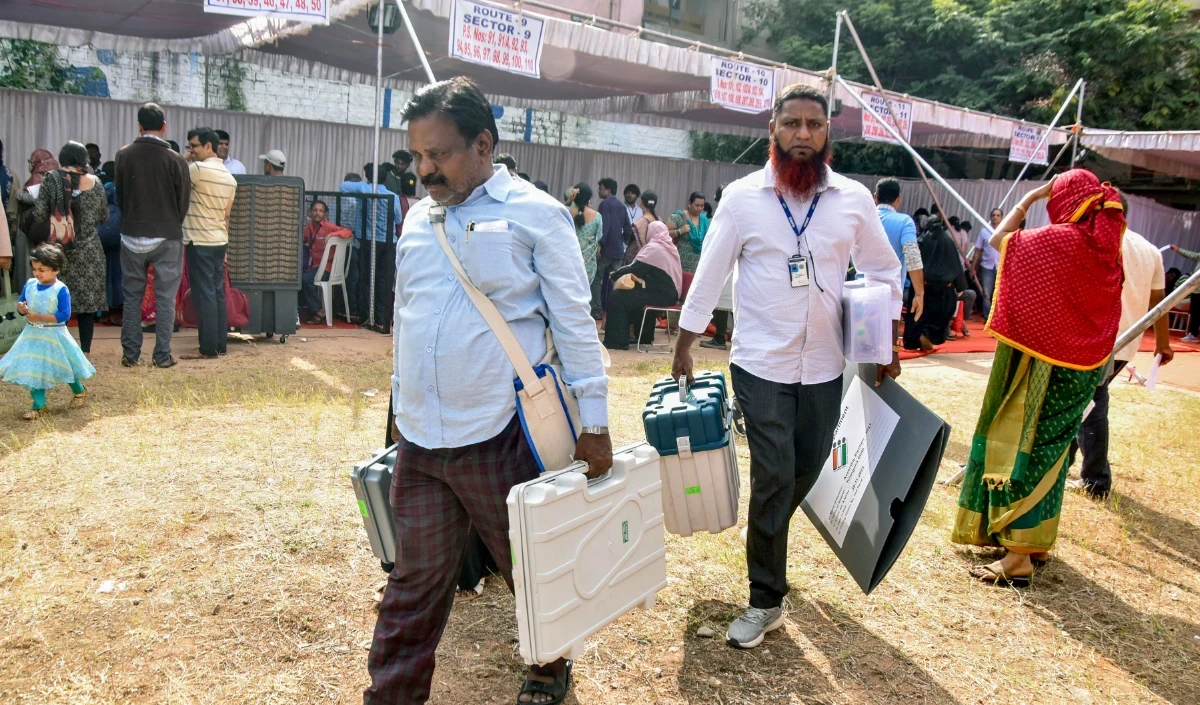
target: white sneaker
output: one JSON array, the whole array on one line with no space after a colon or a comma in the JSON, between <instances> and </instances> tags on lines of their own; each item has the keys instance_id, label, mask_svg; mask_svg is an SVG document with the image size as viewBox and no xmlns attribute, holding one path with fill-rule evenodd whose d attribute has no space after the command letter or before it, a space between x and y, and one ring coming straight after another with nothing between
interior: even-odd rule
<instances>
[{"instance_id":1,"label":"white sneaker","mask_svg":"<svg viewBox=\"0 0 1200 705\"><path fill-rule=\"evenodd\" d=\"M1182 338L1180 342L1191 343L1196 343L1200 342L1200 338L1194 335L1189 334Z\"/></svg>"}]
</instances>

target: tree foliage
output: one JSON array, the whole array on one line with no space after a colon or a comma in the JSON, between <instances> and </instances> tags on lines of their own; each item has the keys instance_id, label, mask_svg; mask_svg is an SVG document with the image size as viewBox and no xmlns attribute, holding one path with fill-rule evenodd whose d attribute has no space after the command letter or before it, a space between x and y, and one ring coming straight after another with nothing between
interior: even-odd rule
<instances>
[{"instance_id":1,"label":"tree foliage","mask_svg":"<svg viewBox=\"0 0 1200 705\"><path fill-rule=\"evenodd\" d=\"M1190 20L1187 7L1178 0L761 0L752 5L750 39L763 33L787 63L815 70L830 65L837 10L847 9L885 88L955 105L1047 123L1079 77L1087 81L1084 123L1094 127L1143 130L1200 129L1200 28ZM872 82L848 32L843 31L838 72L862 83Z\"/></svg>"}]
</instances>

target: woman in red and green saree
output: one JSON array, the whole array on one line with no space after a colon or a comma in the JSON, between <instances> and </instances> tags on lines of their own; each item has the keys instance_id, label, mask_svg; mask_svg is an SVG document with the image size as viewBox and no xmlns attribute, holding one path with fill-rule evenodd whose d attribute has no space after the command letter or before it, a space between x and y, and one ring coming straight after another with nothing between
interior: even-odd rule
<instances>
[{"instance_id":1,"label":"woman in red and green saree","mask_svg":"<svg viewBox=\"0 0 1200 705\"><path fill-rule=\"evenodd\" d=\"M964 478L952 538L954 543L1004 547L1008 553L998 562L973 568L970 575L984 582L1026 585L1036 563L1046 560L1056 538L1068 468L1067 453L1112 352L1120 319L1122 282L1121 241L1126 227L1118 192L1087 171L1076 168L1025 196L997 227L990 242L1001 254L988 328L999 342ZM1027 230L1018 229L1030 205L1047 196L1051 225Z\"/></svg>"}]
</instances>

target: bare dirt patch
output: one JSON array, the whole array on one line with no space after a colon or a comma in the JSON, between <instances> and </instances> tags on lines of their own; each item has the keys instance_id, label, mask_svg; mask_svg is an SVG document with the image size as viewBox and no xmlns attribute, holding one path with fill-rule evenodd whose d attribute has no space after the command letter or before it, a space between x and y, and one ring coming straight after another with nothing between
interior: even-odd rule
<instances>
[{"instance_id":1,"label":"bare dirt patch","mask_svg":"<svg viewBox=\"0 0 1200 705\"><path fill-rule=\"evenodd\" d=\"M389 338L365 332L304 330L282 345L267 341L233 347L228 358L162 370L121 368L113 331L102 330L94 355L99 371L87 410L66 411L67 391L50 394L54 412L32 425L18 419L28 399L19 388L0 387L0 703L360 703L381 572L368 547L347 478L350 465L381 444L391 368ZM644 703L1200 703L1200 511L1194 422L1200 415L1200 398L1162 390L1153 394L1120 384L1114 388L1112 456L1118 491L1105 503L1068 495L1055 560L1023 591L989 589L969 581L966 569L987 556L948 543L957 492L937 487L904 555L879 590L865 598L802 515L793 523L787 626L751 653L729 650L719 638L746 600L745 557L736 533L668 539L670 583L651 612L634 611L589 641L570 703L605 705ZM457 606L440 648L434 703L512 703L523 671L516 649L512 600L500 580L490 580L482 598ZM987 356L959 356L909 365L901 382L955 427L943 475L963 461L987 376ZM647 383L666 373L669 357L630 354L615 358L611 399L613 432L623 445L641 437L640 412ZM724 366L723 357L704 350L701 365ZM714 629L717 640L695 636L701 625ZM749 457L741 450L744 488Z\"/></svg>"}]
</instances>

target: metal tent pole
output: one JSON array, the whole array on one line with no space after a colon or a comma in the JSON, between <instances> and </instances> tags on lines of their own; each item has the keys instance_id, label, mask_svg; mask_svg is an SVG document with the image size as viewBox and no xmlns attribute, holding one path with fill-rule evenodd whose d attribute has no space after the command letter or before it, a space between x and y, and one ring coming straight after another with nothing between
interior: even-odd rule
<instances>
[{"instance_id":1,"label":"metal tent pole","mask_svg":"<svg viewBox=\"0 0 1200 705\"><path fill-rule=\"evenodd\" d=\"M841 10L838 15L844 20L873 80L875 86L887 103L890 118L897 129L896 135L904 146L909 147L907 141L899 135L897 115L894 104L890 96L883 88L881 82L849 16L847 11ZM939 215L948 233L953 232L954 228L950 224L948 217L924 170L920 161L915 161L916 167L938 210Z\"/></svg>"},{"instance_id":2,"label":"metal tent pole","mask_svg":"<svg viewBox=\"0 0 1200 705\"><path fill-rule=\"evenodd\" d=\"M736 164L737 163L751 151L763 138L759 137L754 140L738 157L734 159L732 163Z\"/></svg>"},{"instance_id":3,"label":"metal tent pole","mask_svg":"<svg viewBox=\"0 0 1200 705\"><path fill-rule=\"evenodd\" d=\"M1047 141L1075 94L1082 89L1083 79L1079 79L1066 98L1050 125L1033 151L1035 155ZM1003 210L1004 205L1011 196L1032 162L1033 154L1027 162L1026 161L1013 184L1000 203L997 207Z\"/></svg>"},{"instance_id":4,"label":"metal tent pole","mask_svg":"<svg viewBox=\"0 0 1200 705\"><path fill-rule=\"evenodd\" d=\"M1084 79L1079 79L1080 87L1077 106L1077 115L1075 129L1075 139L1072 148L1072 160L1071 165L1073 169L1077 159L1079 142L1082 134L1082 117L1086 85Z\"/></svg>"},{"instance_id":5,"label":"metal tent pole","mask_svg":"<svg viewBox=\"0 0 1200 705\"><path fill-rule=\"evenodd\" d=\"M981 215L955 190L900 136L895 128L885 120L879 122L899 144L945 188L988 232L993 232L990 223ZM867 111L871 110L870 106L862 96L847 83L842 77L838 76L834 79Z\"/></svg>"},{"instance_id":6,"label":"metal tent pole","mask_svg":"<svg viewBox=\"0 0 1200 705\"><path fill-rule=\"evenodd\" d=\"M836 15L835 35L834 39L832 61L829 82L830 82L827 103L827 121L831 121L834 104L835 83L834 79L837 75L838 59L840 44L840 36L843 18L841 10Z\"/></svg>"},{"instance_id":7,"label":"metal tent pole","mask_svg":"<svg viewBox=\"0 0 1200 705\"><path fill-rule=\"evenodd\" d=\"M407 31L416 49L418 56L430 84L437 82L427 59L421 43L417 35L404 6L402 0L394 0L400 12Z\"/></svg>"},{"instance_id":8,"label":"metal tent pole","mask_svg":"<svg viewBox=\"0 0 1200 705\"><path fill-rule=\"evenodd\" d=\"M379 152L381 128L383 33L385 0L379 0L377 23L377 67L374 120L374 135L372 181L372 196L378 193L379 173ZM377 253L376 248L376 235L378 199L374 197L370 199L372 207L371 211L372 221L370 227L371 238L369 307L367 321L369 326L375 326L374 308L375 300L376 266Z\"/></svg>"}]
</instances>

